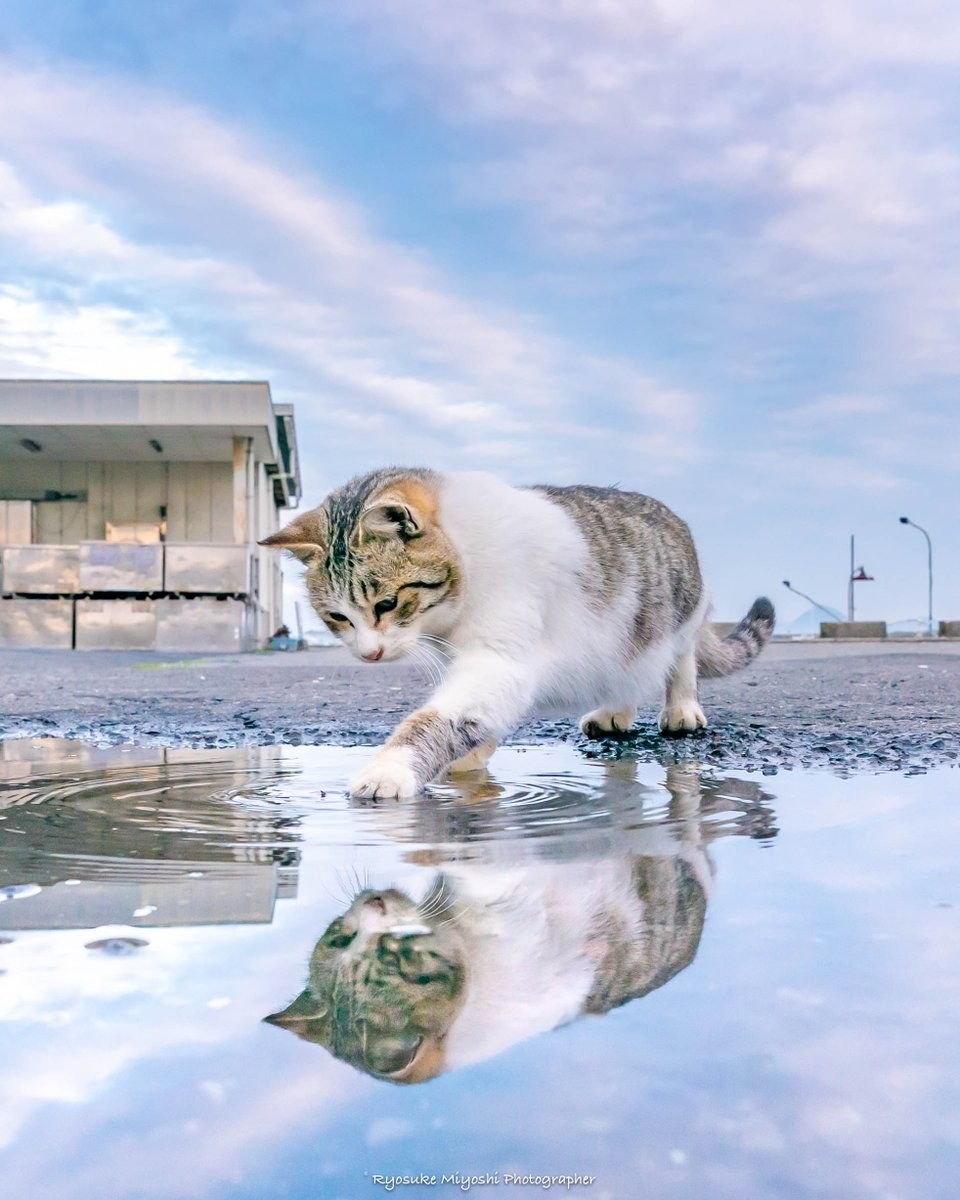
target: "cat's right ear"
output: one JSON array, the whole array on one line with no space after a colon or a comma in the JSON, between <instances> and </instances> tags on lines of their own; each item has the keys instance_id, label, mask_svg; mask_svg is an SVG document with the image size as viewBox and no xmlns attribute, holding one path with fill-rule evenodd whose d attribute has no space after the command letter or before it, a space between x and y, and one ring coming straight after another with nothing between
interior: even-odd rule
<instances>
[{"instance_id":1,"label":"cat's right ear","mask_svg":"<svg viewBox=\"0 0 960 1200\"><path fill-rule=\"evenodd\" d=\"M326 527L319 510L312 510L297 517L281 530L261 540L258 544L262 546L289 550L302 562L307 563L312 559L325 551Z\"/></svg>"}]
</instances>

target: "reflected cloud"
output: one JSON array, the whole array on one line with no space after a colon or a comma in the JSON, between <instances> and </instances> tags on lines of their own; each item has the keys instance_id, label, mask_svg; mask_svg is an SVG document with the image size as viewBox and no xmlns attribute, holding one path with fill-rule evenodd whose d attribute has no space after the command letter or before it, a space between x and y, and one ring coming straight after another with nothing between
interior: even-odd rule
<instances>
[{"instance_id":1,"label":"reflected cloud","mask_svg":"<svg viewBox=\"0 0 960 1200\"><path fill-rule=\"evenodd\" d=\"M692 962L700 944L714 872L707 845L717 837L736 833L768 839L776 834L769 796L754 782L733 779L705 784L696 766L667 767L664 791L637 783L634 762L614 762L592 793L547 784L522 808L496 803L498 785L485 773L476 773L447 804L423 804L420 815L434 834L433 845L410 856L438 869L420 900L397 888L361 888L318 940L310 958L307 985L287 1007L264 1018L371 1075L398 1083L420 1082L499 1054L517 1043L588 1015L601 1015L660 988Z\"/></svg>"}]
</instances>

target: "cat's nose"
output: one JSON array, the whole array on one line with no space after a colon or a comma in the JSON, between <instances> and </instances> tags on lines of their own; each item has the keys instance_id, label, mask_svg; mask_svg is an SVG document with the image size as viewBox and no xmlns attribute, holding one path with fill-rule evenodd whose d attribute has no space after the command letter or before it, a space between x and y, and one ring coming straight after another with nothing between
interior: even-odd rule
<instances>
[{"instance_id":1,"label":"cat's nose","mask_svg":"<svg viewBox=\"0 0 960 1200\"><path fill-rule=\"evenodd\" d=\"M379 895L374 895L367 898L364 903L366 907L381 914L382 915L386 913L386 905L384 899Z\"/></svg>"},{"instance_id":2,"label":"cat's nose","mask_svg":"<svg viewBox=\"0 0 960 1200\"><path fill-rule=\"evenodd\" d=\"M363 660L369 662L374 662L378 661L383 657L384 651L382 646L374 651L369 652L362 655Z\"/></svg>"}]
</instances>

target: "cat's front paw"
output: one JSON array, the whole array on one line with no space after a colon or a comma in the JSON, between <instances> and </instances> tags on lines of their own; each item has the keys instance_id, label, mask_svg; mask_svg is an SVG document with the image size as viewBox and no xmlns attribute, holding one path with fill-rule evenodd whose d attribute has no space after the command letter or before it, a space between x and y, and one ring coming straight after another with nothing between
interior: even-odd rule
<instances>
[{"instance_id":1,"label":"cat's front paw","mask_svg":"<svg viewBox=\"0 0 960 1200\"><path fill-rule=\"evenodd\" d=\"M597 739L609 738L628 731L636 718L636 710L632 708L622 710L598 709L586 714L580 721L580 729L588 738Z\"/></svg>"},{"instance_id":2,"label":"cat's front paw","mask_svg":"<svg viewBox=\"0 0 960 1200\"><path fill-rule=\"evenodd\" d=\"M370 764L353 778L349 785L349 792L352 796L366 798L410 798L417 795L422 789L415 773L405 762L390 754L381 754L376 756Z\"/></svg>"}]
</instances>

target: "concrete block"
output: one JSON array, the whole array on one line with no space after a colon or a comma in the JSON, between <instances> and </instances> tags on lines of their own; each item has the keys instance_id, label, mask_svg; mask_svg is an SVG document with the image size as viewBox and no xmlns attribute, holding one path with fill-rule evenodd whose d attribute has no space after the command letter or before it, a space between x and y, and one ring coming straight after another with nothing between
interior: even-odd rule
<instances>
[{"instance_id":1,"label":"concrete block","mask_svg":"<svg viewBox=\"0 0 960 1200\"><path fill-rule=\"evenodd\" d=\"M164 591L185 594L244 594L248 593L247 564L248 551L245 545L167 543L164 548L165 560Z\"/></svg>"},{"instance_id":2,"label":"concrete block","mask_svg":"<svg viewBox=\"0 0 960 1200\"><path fill-rule=\"evenodd\" d=\"M82 542L80 546L80 589L87 592L158 592L163 588L163 544L134 544L99 542Z\"/></svg>"},{"instance_id":3,"label":"concrete block","mask_svg":"<svg viewBox=\"0 0 960 1200\"><path fill-rule=\"evenodd\" d=\"M821 622L820 627L820 638L843 639L881 639L887 637L887 626L885 621L856 621L854 622Z\"/></svg>"},{"instance_id":4,"label":"concrete block","mask_svg":"<svg viewBox=\"0 0 960 1200\"><path fill-rule=\"evenodd\" d=\"M5 546L0 551L2 562L2 589L7 593L38 595L69 594L79 591L80 550L78 545L35 545Z\"/></svg>"},{"instance_id":5,"label":"concrete block","mask_svg":"<svg viewBox=\"0 0 960 1200\"><path fill-rule=\"evenodd\" d=\"M246 614L244 602L236 600L219 600L212 598L159 599L154 602L157 616L156 637L156 650L174 652L225 653L242 651L250 648L245 638L246 628Z\"/></svg>"},{"instance_id":6,"label":"concrete block","mask_svg":"<svg viewBox=\"0 0 960 1200\"><path fill-rule=\"evenodd\" d=\"M73 644L73 601L69 599L23 598L0 599L0 647L30 649L71 649Z\"/></svg>"},{"instance_id":7,"label":"concrete block","mask_svg":"<svg viewBox=\"0 0 960 1200\"><path fill-rule=\"evenodd\" d=\"M156 646L157 620L154 601L148 600L117 599L77 599L76 604L76 650L120 649L151 650Z\"/></svg>"}]
</instances>

